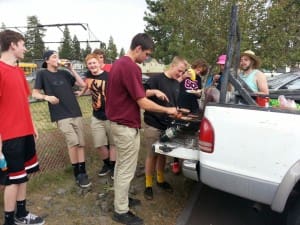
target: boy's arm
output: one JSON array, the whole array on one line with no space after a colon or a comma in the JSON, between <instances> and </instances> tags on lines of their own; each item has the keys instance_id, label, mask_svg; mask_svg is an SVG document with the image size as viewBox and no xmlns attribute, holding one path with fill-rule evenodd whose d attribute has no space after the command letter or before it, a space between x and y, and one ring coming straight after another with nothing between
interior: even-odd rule
<instances>
[{"instance_id":1,"label":"boy's arm","mask_svg":"<svg viewBox=\"0 0 300 225\"><path fill-rule=\"evenodd\" d=\"M84 87L80 90L79 91L75 91L75 93L77 96L81 96L87 91L88 87L86 87L88 86Z\"/></svg>"},{"instance_id":2,"label":"boy's arm","mask_svg":"<svg viewBox=\"0 0 300 225\"><path fill-rule=\"evenodd\" d=\"M159 99L163 101L169 102L169 100L167 96L161 91L157 89L147 89L146 92L146 96L148 97L155 96Z\"/></svg>"},{"instance_id":3,"label":"boy's arm","mask_svg":"<svg viewBox=\"0 0 300 225\"><path fill-rule=\"evenodd\" d=\"M57 104L59 103L59 99L58 98L54 96L50 96L48 95L42 94L40 89L33 89L32 92L32 97L36 99L43 100L50 102L52 104Z\"/></svg>"},{"instance_id":4,"label":"boy's arm","mask_svg":"<svg viewBox=\"0 0 300 225\"><path fill-rule=\"evenodd\" d=\"M76 70L73 69L72 64L69 64L67 67L71 73L71 74L75 79L76 80L75 84L80 87L86 87L86 83L85 82L76 71Z\"/></svg>"}]
</instances>

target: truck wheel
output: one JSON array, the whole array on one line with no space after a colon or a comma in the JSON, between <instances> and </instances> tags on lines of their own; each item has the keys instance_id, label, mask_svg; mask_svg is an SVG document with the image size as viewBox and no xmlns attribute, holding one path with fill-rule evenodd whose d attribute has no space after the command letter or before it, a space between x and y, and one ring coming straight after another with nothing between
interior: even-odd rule
<instances>
[{"instance_id":1,"label":"truck wheel","mask_svg":"<svg viewBox=\"0 0 300 225\"><path fill-rule=\"evenodd\" d=\"M297 199L297 200L289 209L287 213L287 225L300 225L300 199Z\"/></svg>"}]
</instances>

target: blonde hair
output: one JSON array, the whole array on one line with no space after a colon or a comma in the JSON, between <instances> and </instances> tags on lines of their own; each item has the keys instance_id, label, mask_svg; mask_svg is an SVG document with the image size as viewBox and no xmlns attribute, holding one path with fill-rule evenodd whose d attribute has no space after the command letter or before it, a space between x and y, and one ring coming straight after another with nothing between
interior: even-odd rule
<instances>
[{"instance_id":1,"label":"blonde hair","mask_svg":"<svg viewBox=\"0 0 300 225\"><path fill-rule=\"evenodd\" d=\"M178 63L182 63L186 66L184 67L187 67L189 66L189 64L183 57L179 56L175 56L172 61L170 65L170 66L174 66L180 64Z\"/></svg>"}]
</instances>

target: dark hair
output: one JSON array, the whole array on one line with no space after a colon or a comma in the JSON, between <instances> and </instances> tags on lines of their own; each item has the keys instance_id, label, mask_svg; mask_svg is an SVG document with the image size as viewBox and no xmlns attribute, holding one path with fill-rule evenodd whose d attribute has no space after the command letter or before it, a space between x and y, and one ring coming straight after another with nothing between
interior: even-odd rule
<instances>
[{"instance_id":1,"label":"dark hair","mask_svg":"<svg viewBox=\"0 0 300 225\"><path fill-rule=\"evenodd\" d=\"M150 36L148 34L144 33L138 33L138 34L134 36L131 42L130 49L133 50L138 46L141 46L142 50L154 50L154 42Z\"/></svg>"},{"instance_id":2,"label":"dark hair","mask_svg":"<svg viewBox=\"0 0 300 225\"><path fill-rule=\"evenodd\" d=\"M203 59L198 59L196 60L192 63L191 68L195 69L198 68L202 67L203 71L202 70L201 75L205 75L208 71L208 63Z\"/></svg>"},{"instance_id":3,"label":"dark hair","mask_svg":"<svg viewBox=\"0 0 300 225\"><path fill-rule=\"evenodd\" d=\"M1 32L0 33L0 52L8 51L11 44L12 43L16 44L21 40L25 41L25 39L23 35L17 32L10 30L5 30Z\"/></svg>"},{"instance_id":4,"label":"dark hair","mask_svg":"<svg viewBox=\"0 0 300 225\"><path fill-rule=\"evenodd\" d=\"M103 55L103 56L105 60L105 54L104 50L100 49L96 49L91 53L99 55Z\"/></svg>"}]
</instances>

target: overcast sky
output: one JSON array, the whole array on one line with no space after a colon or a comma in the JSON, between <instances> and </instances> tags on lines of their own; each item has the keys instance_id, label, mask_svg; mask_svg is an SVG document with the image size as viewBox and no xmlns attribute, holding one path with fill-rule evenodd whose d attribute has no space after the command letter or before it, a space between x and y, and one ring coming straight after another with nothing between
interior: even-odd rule
<instances>
[{"instance_id":1,"label":"overcast sky","mask_svg":"<svg viewBox=\"0 0 300 225\"><path fill-rule=\"evenodd\" d=\"M79 40L93 40L97 39L107 44L110 36L112 36L119 52L122 47L127 51L129 47L132 37L136 34L144 31L145 25L143 17L147 7L145 0L50 0L46 1L42 0L0 0L0 26L3 22L7 27L27 26L27 17L35 15L41 24L74 23L82 23L87 24L91 32L85 31L81 26L70 26L71 37L76 34ZM47 28L47 32L44 41L60 41L62 37L62 32L57 28ZM45 46L56 50L57 44L48 44ZM92 49L99 47L99 44L91 44ZM21 29L24 33L26 29Z\"/></svg>"}]
</instances>

